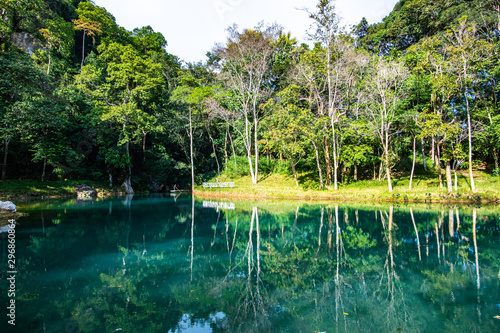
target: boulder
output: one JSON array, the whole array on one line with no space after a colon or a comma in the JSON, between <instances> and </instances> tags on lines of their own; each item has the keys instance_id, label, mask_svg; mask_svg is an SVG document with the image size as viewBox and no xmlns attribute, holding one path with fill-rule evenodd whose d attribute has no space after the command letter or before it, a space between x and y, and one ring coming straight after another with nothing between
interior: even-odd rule
<instances>
[{"instance_id":1,"label":"boulder","mask_svg":"<svg viewBox=\"0 0 500 333\"><path fill-rule=\"evenodd\" d=\"M0 201L0 210L3 210L11 212L16 212L16 207L12 202L8 201L4 202Z\"/></svg>"},{"instance_id":2,"label":"boulder","mask_svg":"<svg viewBox=\"0 0 500 333\"><path fill-rule=\"evenodd\" d=\"M75 190L77 194L77 199L82 200L91 200L97 197L97 192L89 186L85 184L81 184L83 185L78 185L74 187Z\"/></svg>"}]
</instances>

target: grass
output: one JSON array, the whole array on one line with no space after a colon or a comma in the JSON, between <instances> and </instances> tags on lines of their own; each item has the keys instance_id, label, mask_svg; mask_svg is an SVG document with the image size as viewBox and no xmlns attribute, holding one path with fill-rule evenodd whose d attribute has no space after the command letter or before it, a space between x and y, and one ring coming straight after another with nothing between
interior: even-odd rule
<instances>
[{"instance_id":1,"label":"grass","mask_svg":"<svg viewBox=\"0 0 500 333\"><path fill-rule=\"evenodd\" d=\"M463 202L486 203L500 203L500 177L494 177L476 169L475 173L476 193L470 190L469 178L465 176L466 172L458 174L458 189L448 194L446 188L440 188L437 174L432 171L415 175L413 179L413 189L409 190L409 176L393 177L393 191L389 193L387 181L365 180L351 183L347 185L340 185L338 190L334 190L332 186L321 189L314 173L300 174L298 178L300 187L296 186L293 176L274 174L261 175L257 184L252 184L250 176L231 178L226 175L218 177L219 181L235 181L236 188L223 188L205 189L200 186L197 187L195 193L200 196L213 197L252 198L281 198L319 200L381 201L416 202ZM447 181L443 174L443 182Z\"/></svg>"},{"instance_id":2,"label":"grass","mask_svg":"<svg viewBox=\"0 0 500 333\"><path fill-rule=\"evenodd\" d=\"M73 187L82 184L86 184L95 189L100 194L116 191L118 189L110 189L107 184L85 180L45 181L44 182L35 180L5 180L0 182L0 200L10 200L29 197L49 197L72 196L77 195Z\"/></svg>"}]
</instances>

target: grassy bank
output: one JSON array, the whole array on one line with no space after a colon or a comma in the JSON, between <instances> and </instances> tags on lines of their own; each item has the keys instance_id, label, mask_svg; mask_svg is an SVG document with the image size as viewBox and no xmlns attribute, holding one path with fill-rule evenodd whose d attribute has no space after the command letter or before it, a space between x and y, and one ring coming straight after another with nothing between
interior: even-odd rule
<instances>
[{"instance_id":1,"label":"grassy bank","mask_svg":"<svg viewBox=\"0 0 500 333\"><path fill-rule=\"evenodd\" d=\"M469 178L464 174L459 174L457 191L448 194L446 188L440 188L438 178L431 173L427 174L416 175L413 180L412 190L409 190L409 175L393 179L393 192L388 191L387 181L367 180L340 185L338 190L334 190L332 185L320 190L314 174L300 174L299 179L299 187L297 187L292 176L287 175L271 174L260 177L258 184L252 184L251 177L247 176L231 178L225 175L218 177L219 182L234 181L236 188L221 188L205 189L200 186L196 188L195 194L202 197L253 198L279 198L317 200L373 201L420 202L495 203L500 203L500 177L494 177L478 170L475 174L476 192L470 191Z\"/></svg>"},{"instance_id":2,"label":"grassy bank","mask_svg":"<svg viewBox=\"0 0 500 333\"><path fill-rule=\"evenodd\" d=\"M21 199L33 197L38 197L42 198L49 197L77 196L73 187L82 184L87 184L97 191L99 196L105 196L111 194L115 194L122 190L118 188L109 188L108 184L83 180L76 181L72 180L62 181L44 181L44 182L33 180L8 180L0 182L0 201Z\"/></svg>"}]
</instances>

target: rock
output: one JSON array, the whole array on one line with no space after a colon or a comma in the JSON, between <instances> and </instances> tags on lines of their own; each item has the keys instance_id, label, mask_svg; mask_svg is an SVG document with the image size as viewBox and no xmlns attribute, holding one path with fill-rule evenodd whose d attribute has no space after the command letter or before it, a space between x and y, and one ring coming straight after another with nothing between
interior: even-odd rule
<instances>
[{"instance_id":1,"label":"rock","mask_svg":"<svg viewBox=\"0 0 500 333\"><path fill-rule=\"evenodd\" d=\"M8 233L10 229L11 230L12 230L16 223L14 222L13 224L9 224L11 223L4 225L0 226L0 234L3 233Z\"/></svg>"},{"instance_id":2,"label":"rock","mask_svg":"<svg viewBox=\"0 0 500 333\"><path fill-rule=\"evenodd\" d=\"M74 187L75 190L77 194L77 199L82 200L91 200L97 197L97 192L89 186L85 184L81 184L83 185L78 185Z\"/></svg>"},{"instance_id":3,"label":"rock","mask_svg":"<svg viewBox=\"0 0 500 333\"><path fill-rule=\"evenodd\" d=\"M30 34L29 33L21 32L14 32L11 37L11 42L15 45L21 48L27 53L32 56L34 52L40 49L41 49L41 43Z\"/></svg>"},{"instance_id":4,"label":"rock","mask_svg":"<svg viewBox=\"0 0 500 333\"><path fill-rule=\"evenodd\" d=\"M0 201L0 210L5 210L11 212L16 212L16 207L12 202L8 201L4 202Z\"/></svg>"}]
</instances>

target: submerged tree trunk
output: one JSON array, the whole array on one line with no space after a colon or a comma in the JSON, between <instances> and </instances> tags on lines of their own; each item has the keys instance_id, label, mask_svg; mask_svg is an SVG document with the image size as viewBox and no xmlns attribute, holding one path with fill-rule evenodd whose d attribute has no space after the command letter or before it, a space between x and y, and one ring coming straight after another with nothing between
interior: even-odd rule
<instances>
[{"instance_id":1,"label":"submerged tree trunk","mask_svg":"<svg viewBox=\"0 0 500 333\"><path fill-rule=\"evenodd\" d=\"M5 138L4 141L4 148L5 146L4 155L2 169L1 181L2 180L4 180L6 175L6 170L8 158L8 149L10 142L11 139L9 138Z\"/></svg>"}]
</instances>

